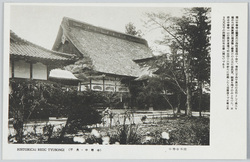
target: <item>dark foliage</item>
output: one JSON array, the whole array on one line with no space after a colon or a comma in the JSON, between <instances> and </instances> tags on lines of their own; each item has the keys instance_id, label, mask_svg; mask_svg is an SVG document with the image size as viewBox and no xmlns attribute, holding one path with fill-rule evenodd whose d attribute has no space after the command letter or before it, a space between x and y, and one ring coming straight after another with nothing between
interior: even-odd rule
<instances>
[{"instance_id":1,"label":"dark foliage","mask_svg":"<svg viewBox=\"0 0 250 162\"><path fill-rule=\"evenodd\" d=\"M16 136L17 142L21 143L23 138L23 126L24 122L27 122L30 118L34 117L33 114L34 114L40 118L44 117L39 114L40 110L48 110L50 107L48 103L48 98L45 93L49 93L49 92L59 88L58 85L56 88L54 85L47 82L34 81L30 80L25 80L21 79L19 80L10 80L10 84L11 90L9 94L9 118L13 118L13 126L16 131ZM47 117L49 116L44 116Z\"/></svg>"},{"instance_id":2,"label":"dark foliage","mask_svg":"<svg viewBox=\"0 0 250 162\"><path fill-rule=\"evenodd\" d=\"M200 118L192 117L191 118L187 118L184 120L179 120L176 126L178 127L178 129L171 132L171 136L173 139L173 144L178 145L191 145L189 144L196 145L209 145L209 138L210 140L209 133L209 118L205 118L199 117Z\"/></svg>"},{"instance_id":3,"label":"dark foliage","mask_svg":"<svg viewBox=\"0 0 250 162\"><path fill-rule=\"evenodd\" d=\"M76 133L77 131L86 129L86 126L94 124L101 123L101 116L98 112L98 111L93 108L93 104L94 104L96 100L100 100L101 96L91 91L87 91L79 93L75 92L68 92L64 94L65 98L64 105L66 105L64 111L68 119L66 125L64 129L63 134L67 132L68 133Z\"/></svg>"},{"instance_id":4,"label":"dark foliage","mask_svg":"<svg viewBox=\"0 0 250 162\"><path fill-rule=\"evenodd\" d=\"M65 129L63 129L62 134L64 134L66 130L71 132L75 132L82 129L88 125L99 123L101 123L101 116L93 107L94 101L104 100L102 96L96 93L89 91L81 93L77 93L76 91L63 91L60 84L49 82L22 80L10 80L10 85L12 89L9 96L9 117L14 118L13 126L17 133L16 138L19 143L22 143L23 135L23 124L31 119L37 119L48 118L50 116L64 117L68 117L67 125ZM47 132L52 132L51 129L47 129ZM49 133L49 137L52 135Z\"/></svg>"},{"instance_id":5,"label":"dark foliage","mask_svg":"<svg viewBox=\"0 0 250 162\"><path fill-rule=\"evenodd\" d=\"M202 94L201 101L198 100L200 100L199 96L200 98L199 94L195 93L193 96L192 102L193 110L195 111L199 111L199 106L201 106L202 111L209 111L210 109L210 94L208 93ZM199 105L199 102L201 102L201 105Z\"/></svg>"}]
</instances>

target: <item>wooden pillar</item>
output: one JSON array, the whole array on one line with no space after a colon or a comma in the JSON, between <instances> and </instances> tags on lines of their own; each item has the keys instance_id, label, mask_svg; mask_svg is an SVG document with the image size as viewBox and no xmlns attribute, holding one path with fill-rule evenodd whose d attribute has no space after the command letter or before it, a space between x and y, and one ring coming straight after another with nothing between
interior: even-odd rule
<instances>
[{"instance_id":1,"label":"wooden pillar","mask_svg":"<svg viewBox=\"0 0 250 162\"><path fill-rule=\"evenodd\" d=\"M103 77L103 91L105 91L105 77Z\"/></svg>"},{"instance_id":2,"label":"wooden pillar","mask_svg":"<svg viewBox=\"0 0 250 162\"><path fill-rule=\"evenodd\" d=\"M116 76L115 78L115 93L116 91Z\"/></svg>"},{"instance_id":3,"label":"wooden pillar","mask_svg":"<svg viewBox=\"0 0 250 162\"><path fill-rule=\"evenodd\" d=\"M33 77L33 65L31 61L30 66L30 78L32 81Z\"/></svg>"},{"instance_id":4,"label":"wooden pillar","mask_svg":"<svg viewBox=\"0 0 250 162\"><path fill-rule=\"evenodd\" d=\"M92 79L90 77L90 90L92 90Z\"/></svg>"},{"instance_id":5,"label":"wooden pillar","mask_svg":"<svg viewBox=\"0 0 250 162\"><path fill-rule=\"evenodd\" d=\"M47 71L47 81L49 78L50 69L49 65L46 65Z\"/></svg>"},{"instance_id":6,"label":"wooden pillar","mask_svg":"<svg viewBox=\"0 0 250 162\"><path fill-rule=\"evenodd\" d=\"M14 60L11 61L12 71L12 78L14 78Z\"/></svg>"},{"instance_id":7,"label":"wooden pillar","mask_svg":"<svg viewBox=\"0 0 250 162\"><path fill-rule=\"evenodd\" d=\"M82 91L81 88L81 82L78 82L78 91L81 92Z\"/></svg>"}]
</instances>

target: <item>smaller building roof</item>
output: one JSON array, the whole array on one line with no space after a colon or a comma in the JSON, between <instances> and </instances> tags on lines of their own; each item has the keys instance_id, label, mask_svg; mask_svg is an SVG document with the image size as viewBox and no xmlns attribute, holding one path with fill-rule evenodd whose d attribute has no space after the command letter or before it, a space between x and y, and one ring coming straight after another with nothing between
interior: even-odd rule
<instances>
[{"instance_id":1,"label":"smaller building roof","mask_svg":"<svg viewBox=\"0 0 250 162\"><path fill-rule=\"evenodd\" d=\"M32 43L28 41L23 39L18 36L12 31L10 31L10 54L13 58L13 56L19 57L18 56L32 59L47 60L54 60L62 62L70 62L74 61L74 57L77 55L72 54L68 54L54 51L47 49L38 45Z\"/></svg>"},{"instance_id":2,"label":"smaller building roof","mask_svg":"<svg viewBox=\"0 0 250 162\"><path fill-rule=\"evenodd\" d=\"M70 71L59 69L53 69L52 71L51 69L49 76L50 78L65 79L74 80L78 80Z\"/></svg>"}]
</instances>

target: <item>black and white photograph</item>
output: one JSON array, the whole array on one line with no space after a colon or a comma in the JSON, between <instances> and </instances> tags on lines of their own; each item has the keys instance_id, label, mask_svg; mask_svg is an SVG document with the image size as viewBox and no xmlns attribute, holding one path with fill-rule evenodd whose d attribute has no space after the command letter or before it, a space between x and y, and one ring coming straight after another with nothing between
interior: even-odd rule
<instances>
[{"instance_id":1,"label":"black and white photograph","mask_svg":"<svg viewBox=\"0 0 250 162\"><path fill-rule=\"evenodd\" d=\"M11 10L10 51L10 70L9 115L9 135L8 139L10 143L61 144L72 144L76 143L87 144L167 145L209 145L210 75L210 35L211 21L210 15L211 9L202 7L186 8L166 8L162 9L146 8L79 7L13 6ZM147 34L147 39L143 37Z\"/></svg>"},{"instance_id":2,"label":"black and white photograph","mask_svg":"<svg viewBox=\"0 0 250 162\"><path fill-rule=\"evenodd\" d=\"M143 146L147 147L162 146L165 152L187 152L195 147L208 149L214 146L213 140L217 136L211 135L211 123L214 118L210 118L210 111L216 109L221 109L232 112L240 109L238 91L234 86L238 86L238 28L241 18L235 15L221 17L221 26L219 34L216 38L220 38L221 48L217 55L220 68L225 71L225 76L228 80L223 83L226 87L220 90L215 88L212 90L223 92L226 97L222 101L227 106L223 107L215 104L211 105L211 68L212 61L211 57L213 33L213 7L208 5L166 6L115 5L109 4L98 5L56 4L10 4L9 9L7 34L8 60L8 93L8 100L6 130L4 137L8 145L19 146L15 151L24 152L55 151L68 152L72 151L104 153L106 147L131 146ZM46 148L52 145L56 148Z\"/></svg>"}]
</instances>

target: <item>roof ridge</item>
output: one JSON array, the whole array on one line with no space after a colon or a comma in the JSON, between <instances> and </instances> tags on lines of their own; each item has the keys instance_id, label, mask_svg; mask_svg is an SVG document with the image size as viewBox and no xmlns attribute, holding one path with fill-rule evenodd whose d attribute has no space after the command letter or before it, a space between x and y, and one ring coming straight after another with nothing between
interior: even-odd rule
<instances>
[{"instance_id":1,"label":"roof ridge","mask_svg":"<svg viewBox=\"0 0 250 162\"><path fill-rule=\"evenodd\" d=\"M11 30L10 29L10 38L14 39L15 41L15 38L11 37L11 35L12 35L18 39L24 42L25 43L26 43L39 48L43 50L45 50L49 52L51 52L58 55L64 55L65 57L72 58L76 57L76 56L75 54L71 54L59 52L58 51L50 50L46 48L39 45L33 43L20 37L14 32Z\"/></svg>"},{"instance_id":2,"label":"roof ridge","mask_svg":"<svg viewBox=\"0 0 250 162\"><path fill-rule=\"evenodd\" d=\"M103 34L114 37L126 40L131 41L138 43L144 44L144 45L148 46L146 39L132 35L128 34L118 31L112 30L114 29L109 29L102 27L93 25L82 21L76 20L72 18L67 17L63 17L63 19L62 24L67 23L65 24L69 27L77 27L82 29L85 30L98 33Z\"/></svg>"},{"instance_id":3,"label":"roof ridge","mask_svg":"<svg viewBox=\"0 0 250 162\"><path fill-rule=\"evenodd\" d=\"M27 40L24 39L17 35L16 33L11 30L10 31L10 39L12 39L16 41L16 39L23 41L25 43L27 43ZM11 37L13 36L16 38Z\"/></svg>"}]
</instances>

